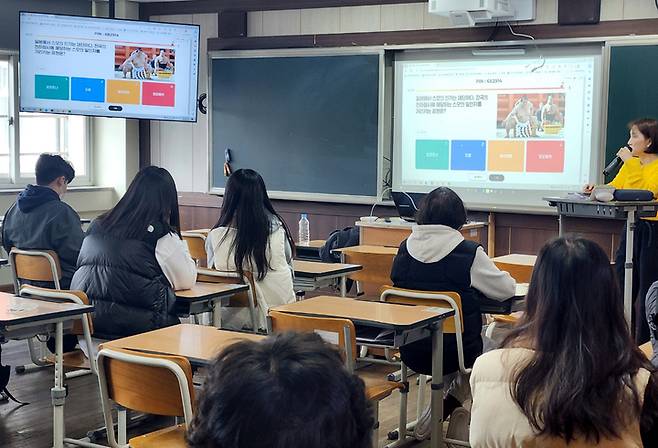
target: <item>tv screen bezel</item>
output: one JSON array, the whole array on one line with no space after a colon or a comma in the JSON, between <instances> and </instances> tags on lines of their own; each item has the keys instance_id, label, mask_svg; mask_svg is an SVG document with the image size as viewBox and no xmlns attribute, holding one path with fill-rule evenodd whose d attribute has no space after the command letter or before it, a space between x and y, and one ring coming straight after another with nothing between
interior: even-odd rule
<instances>
[{"instance_id":1,"label":"tv screen bezel","mask_svg":"<svg viewBox=\"0 0 658 448\"><path fill-rule=\"evenodd\" d=\"M178 122L185 123L197 123L199 111L198 106L200 62L200 48L201 32L200 25L194 24L186 24L170 22L153 22L134 19L115 18L65 14L36 12L21 10L19 13L19 41L18 64L19 71L18 75L19 101L19 112L24 113L45 113L23 109L23 98L20 94L22 75L21 52L20 50L23 37L21 27L21 15L26 14L48 16L54 16L74 18L79 18L94 19L110 21L135 23L171 25L180 26L197 27L198 37L196 48L197 60L196 87L194 115L194 120L184 120L161 118L148 118L129 115L109 115L86 113L44 112L48 114L61 115L70 115L90 117L132 119L152 121Z\"/></svg>"}]
</instances>

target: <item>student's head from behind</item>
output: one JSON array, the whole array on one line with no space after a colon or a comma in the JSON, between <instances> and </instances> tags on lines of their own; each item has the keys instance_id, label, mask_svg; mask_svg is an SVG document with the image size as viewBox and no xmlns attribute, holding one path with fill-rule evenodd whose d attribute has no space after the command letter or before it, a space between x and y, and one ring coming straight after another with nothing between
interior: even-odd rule
<instances>
[{"instance_id":1,"label":"student's head from behind","mask_svg":"<svg viewBox=\"0 0 658 448\"><path fill-rule=\"evenodd\" d=\"M177 189L171 174L165 169L157 166L149 166L140 170L131 183L124 195L113 209L100 216L100 220L108 231L118 237L129 239L145 239L150 232L165 230L180 235L180 225Z\"/></svg>"},{"instance_id":2,"label":"student's head from behind","mask_svg":"<svg viewBox=\"0 0 658 448\"><path fill-rule=\"evenodd\" d=\"M268 196L264 180L257 172L251 169L239 169L231 174L226 184L220 216L215 227L231 227L236 229L236 237L233 243L234 262L238 272L243 273L243 268L249 258L255 262L257 280L262 280L266 275L269 268L266 252L269 236L273 227L273 220L277 220L283 227L290 245L294 248L294 242L288 229L283 220L276 212Z\"/></svg>"},{"instance_id":3,"label":"student's head from behind","mask_svg":"<svg viewBox=\"0 0 658 448\"><path fill-rule=\"evenodd\" d=\"M371 446L371 435L374 422L372 411L366 398L362 380L347 371L337 350L323 342L315 333L286 333L271 336L260 342L245 341L234 344L221 353L210 368L198 400L196 413L188 431L188 443L193 448L365 448Z\"/></svg>"},{"instance_id":4,"label":"student's head from behind","mask_svg":"<svg viewBox=\"0 0 658 448\"><path fill-rule=\"evenodd\" d=\"M49 187L55 191L61 196L67 191L67 186L75 178L75 172L71 164L59 155L44 153L39 156L35 167L36 181L37 185Z\"/></svg>"},{"instance_id":5,"label":"student's head from behind","mask_svg":"<svg viewBox=\"0 0 658 448\"><path fill-rule=\"evenodd\" d=\"M576 436L583 437L593 442L603 437L612 438L619 436L622 429L638 418L640 410L637 389L631 379L640 367L648 366L648 361L633 342L624 317L623 302L618 284L608 256L595 242L579 237L566 237L550 241L540 251L533 272L526 300L526 312L519 324L508 336L503 345L508 346L519 345L533 349L532 360L516 371L512 388L512 395L535 429L543 434L568 440Z\"/></svg>"},{"instance_id":6,"label":"student's head from behind","mask_svg":"<svg viewBox=\"0 0 658 448\"><path fill-rule=\"evenodd\" d=\"M642 153L651 154L658 154L658 121L652 118L642 118L631 122L628 124L629 134L628 144L632 147L632 152L634 156L638 156Z\"/></svg>"},{"instance_id":7,"label":"student's head from behind","mask_svg":"<svg viewBox=\"0 0 658 448\"><path fill-rule=\"evenodd\" d=\"M456 230L460 229L467 222L466 211L464 205L460 197L452 190L446 187L439 187L427 194L422 201L416 214L416 222L420 225L442 225L450 227Z\"/></svg>"}]
</instances>

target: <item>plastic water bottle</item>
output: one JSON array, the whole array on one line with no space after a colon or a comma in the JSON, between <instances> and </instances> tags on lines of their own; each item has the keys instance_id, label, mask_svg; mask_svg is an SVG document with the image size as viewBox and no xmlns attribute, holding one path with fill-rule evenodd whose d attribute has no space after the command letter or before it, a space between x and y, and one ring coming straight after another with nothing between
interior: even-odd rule
<instances>
[{"instance_id":1,"label":"plastic water bottle","mask_svg":"<svg viewBox=\"0 0 658 448\"><path fill-rule=\"evenodd\" d=\"M304 246L308 246L310 239L310 226L308 218L306 213L302 213L301 216L298 227L299 230L298 235L298 244Z\"/></svg>"}]
</instances>

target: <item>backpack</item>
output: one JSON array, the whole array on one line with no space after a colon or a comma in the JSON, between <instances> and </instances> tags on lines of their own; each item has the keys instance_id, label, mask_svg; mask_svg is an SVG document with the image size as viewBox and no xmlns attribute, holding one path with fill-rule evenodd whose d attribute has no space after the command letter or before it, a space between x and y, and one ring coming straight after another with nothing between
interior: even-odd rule
<instances>
[{"instance_id":1,"label":"backpack","mask_svg":"<svg viewBox=\"0 0 658 448\"><path fill-rule=\"evenodd\" d=\"M651 360L652 364L656 367L658 367L658 281L652 284L648 291L645 301L646 317L650 331L650 338L653 351L653 356Z\"/></svg>"},{"instance_id":2,"label":"backpack","mask_svg":"<svg viewBox=\"0 0 658 448\"><path fill-rule=\"evenodd\" d=\"M340 263L340 255L332 253L332 250L347 247L359 245L359 229L355 227L347 227L341 230L335 230L329 235L324 245L319 249L320 257L322 262L331 263Z\"/></svg>"},{"instance_id":3,"label":"backpack","mask_svg":"<svg viewBox=\"0 0 658 448\"><path fill-rule=\"evenodd\" d=\"M359 229L355 227L347 227L341 230L336 230L330 233L325 243L319 250L320 258L322 262L331 263L340 263L340 255L332 253L332 250L347 247L359 245ZM347 278L346 287L346 291L350 291L354 282Z\"/></svg>"}]
</instances>

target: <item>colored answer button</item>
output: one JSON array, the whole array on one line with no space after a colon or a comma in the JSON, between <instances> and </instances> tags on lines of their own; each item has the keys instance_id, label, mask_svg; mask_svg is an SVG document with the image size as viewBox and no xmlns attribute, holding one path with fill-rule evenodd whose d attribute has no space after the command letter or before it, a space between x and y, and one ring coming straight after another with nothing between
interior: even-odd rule
<instances>
[{"instance_id":1,"label":"colored answer button","mask_svg":"<svg viewBox=\"0 0 658 448\"><path fill-rule=\"evenodd\" d=\"M71 77L71 100L93 102L104 102L105 98L105 79Z\"/></svg>"},{"instance_id":2,"label":"colored answer button","mask_svg":"<svg viewBox=\"0 0 658 448\"><path fill-rule=\"evenodd\" d=\"M147 82L143 82L142 89L142 104L147 105L171 107L175 106L175 84L171 83Z\"/></svg>"},{"instance_id":3,"label":"colored answer button","mask_svg":"<svg viewBox=\"0 0 658 448\"><path fill-rule=\"evenodd\" d=\"M35 75L35 98L44 99L65 100L69 100L69 77L62 76L38 75Z\"/></svg>"},{"instance_id":4,"label":"colored answer button","mask_svg":"<svg viewBox=\"0 0 658 448\"><path fill-rule=\"evenodd\" d=\"M139 104L140 88L140 81L111 80L107 80L107 102L111 103L130 104Z\"/></svg>"}]
</instances>

